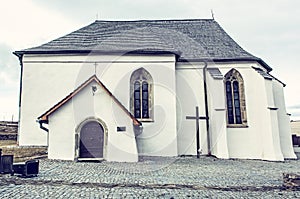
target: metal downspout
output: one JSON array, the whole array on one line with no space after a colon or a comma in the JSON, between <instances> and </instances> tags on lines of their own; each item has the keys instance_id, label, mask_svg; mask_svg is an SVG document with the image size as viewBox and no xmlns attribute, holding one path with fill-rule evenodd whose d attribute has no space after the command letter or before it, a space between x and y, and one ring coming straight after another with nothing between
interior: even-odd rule
<instances>
[{"instance_id":1,"label":"metal downspout","mask_svg":"<svg viewBox=\"0 0 300 199\"><path fill-rule=\"evenodd\" d=\"M210 156L211 154L211 146L210 139L209 122L209 117L208 102L207 85L206 80L207 82L206 72L208 65L206 61L204 61L203 76L204 85L205 103L205 110L206 122L207 138L208 155Z\"/></svg>"},{"instance_id":2,"label":"metal downspout","mask_svg":"<svg viewBox=\"0 0 300 199\"><path fill-rule=\"evenodd\" d=\"M21 111L21 103L22 91L23 75L23 56L24 55L20 54L21 55L15 54L19 59L21 69L20 74L20 78L19 93L19 103L18 112L19 110L18 115L18 132L20 132L21 129L20 128ZM19 146L19 133L17 135L17 142Z\"/></svg>"},{"instance_id":3,"label":"metal downspout","mask_svg":"<svg viewBox=\"0 0 300 199\"><path fill-rule=\"evenodd\" d=\"M37 120L37 121L39 124L41 129L47 132L47 146L49 146L49 129L48 129L42 125L44 124L48 124L48 121L42 120Z\"/></svg>"}]
</instances>

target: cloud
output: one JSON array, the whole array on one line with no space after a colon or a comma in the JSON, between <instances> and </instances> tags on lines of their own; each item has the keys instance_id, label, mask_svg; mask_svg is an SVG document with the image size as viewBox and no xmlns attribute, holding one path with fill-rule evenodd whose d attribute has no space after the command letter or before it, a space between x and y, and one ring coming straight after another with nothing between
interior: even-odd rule
<instances>
[{"instance_id":1,"label":"cloud","mask_svg":"<svg viewBox=\"0 0 300 199\"><path fill-rule=\"evenodd\" d=\"M12 54L12 49L8 46L6 44L0 43L0 120L4 120L11 119L13 114L16 121L18 118L18 112L19 80L19 69L20 71L19 63L18 59Z\"/></svg>"},{"instance_id":2,"label":"cloud","mask_svg":"<svg viewBox=\"0 0 300 199\"><path fill-rule=\"evenodd\" d=\"M12 47L11 47L8 45L4 43L1 43L0 41L0 69L5 66L6 67L14 67L11 65L15 64L15 60L16 60L12 53L13 51Z\"/></svg>"},{"instance_id":3,"label":"cloud","mask_svg":"<svg viewBox=\"0 0 300 199\"><path fill-rule=\"evenodd\" d=\"M13 115L17 118L18 112L19 88L19 79L20 67L18 58L12 54L13 51L31 47L47 42L74 30L77 25L79 29L80 25L74 20L64 17L63 12L40 7L30 0L24 0L20 1L16 0L12 0L8 1L2 2L0 9L0 22L1 26L0 37L0 120L3 120L2 116Z\"/></svg>"},{"instance_id":4,"label":"cloud","mask_svg":"<svg viewBox=\"0 0 300 199\"><path fill-rule=\"evenodd\" d=\"M12 54L12 49L8 46L2 43L0 43L0 89L1 91L11 89L17 88L18 87L19 77L19 62L17 58Z\"/></svg>"},{"instance_id":5,"label":"cloud","mask_svg":"<svg viewBox=\"0 0 300 199\"><path fill-rule=\"evenodd\" d=\"M18 95L19 97L18 92L4 92L6 93L0 92L0 120L11 120L12 116L14 116L14 120L18 120Z\"/></svg>"},{"instance_id":6,"label":"cloud","mask_svg":"<svg viewBox=\"0 0 300 199\"><path fill-rule=\"evenodd\" d=\"M0 78L1 88L0 86L1 91L8 90L12 88L13 88L17 87L18 83L17 85L16 81L13 80L8 73L4 72L0 72Z\"/></svg>"},{"instance_id":7,"label":"cloud","mask_svg":"<svg viewBox=\"0 0 300 199\"><path fill-rule=\"evenodd\" d=\"M47 40L51 40L69 31L73 31L74 26L79 25L75 21L68 19L64 18L63 12L56 10L52 10L40 7L30 0L24 0L20 1L16 0L4 1L6 2L1 4L0 11L0 25L1 23L0 39L2 43L5 43L12 47L16 49L21 49L39 45Z\"/></svg>"},{"instance_id":8,"label":"cloud","mask_svg":"<svg viewBox=\"0 0 300 199\"><path fill-rule=\"evenodd\" d=\"M162 1L152 0L116 0L112 1L102 0L73 0L71 5L69 1L54 0L48 1L33 0L32 2L38 6L50 10L63 10L64 16L70 18L76 18L77 21L85 22L89 21L90 22L96 19L96 15L98 14L99 19L125 19L134 18L139 19L147 17L157 17L161 18L168 17L168 13L172 13L173 16L177 14L177 18L181 14L182 14L181 10L186 10L186 8L193 6L187 6L186 1L179 0L166 0ZM173 10L177 10L177 12L172 12Z\"/></svg>"}]
</instances>

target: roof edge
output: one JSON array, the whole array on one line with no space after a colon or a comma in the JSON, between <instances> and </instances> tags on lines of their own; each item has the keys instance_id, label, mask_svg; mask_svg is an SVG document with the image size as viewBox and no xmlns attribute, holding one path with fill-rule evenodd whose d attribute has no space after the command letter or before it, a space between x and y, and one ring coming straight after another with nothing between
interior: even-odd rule
<instances>
[{"instance_id":1,"label":"roof edge","mask_svg":"<svg viewBox=\"0 0 300 199\"><path fill-rule=\"evenodd\" d=\"M95 22L155 22L172 21L201 21L206 20L215 21L214 19L210 18L205 18L197 19L193 18L189 19L185 18L186 19L140 19L134 20L136 19L129 20L131 19L125 20L95 20Z\"/></svg>"},{"instance_id":2,"label":"roof edge","mask_svg":"<svg viewBox=\"0 0 300 199\"><path fill-rule=\"evenodd\" d=\"M79 86L72 92L56 104L49 109L44 113L37 118L39 122L42 121L48 121L48 117L75 96L83 89L89 84L93 81L95 81L101 86L102 86L109 96L113 98L113 99L120 107L132 120L135 126L136 125L142 125L141 122L136 119L125 107L109 90L97 77L98 76L94 75L92 76L82 84Z\"/></svg>"},{"instance_id":3,"label":"roof edge","mask_svg":"<svg viewBox=\"0 0 300 199\"><path fill-rule=\"evenodd\" d=\"M266 63L261 59L259 58L236 58L220 59L215 59L211 58L213 59L180 59L177 61L186 62L193 62L191 61L198 62L226 62L243 61L255 61L262 65L268 72L271 72L273 69Z\"/></svg>"},{"instance_id":4,"label":"roof edge","mask_svg":"<svg viewBox=\"0 0 300 199\"><path fill-rule=\"evenodd\" d=\"M111 53L113 54L118 53L135 54L133 53L140 54L167 54L171 53L172 54L179 55L178 57L178 61L186 62L197 61L204 62L202 61L210 62L208 61L219 62L223 62L242 61L255 61L262 65L268 72L271 72L273 69L265 62L260 58L254 57L255 58L248 57L250 58L238 58L218 59L213 59L208 58L202 59L188 59L180 58L180 55L183 53L178 51L154 50L145 50L125 51L122 50L118 51L108 52L101 50L54 50L50 51L42 50L25 50L21 51L17 51L13 52L13 54L19 57L25 54L71 54L76 53L80 54L99 53Z\"/></svg>"},{"instance_id":5,"label":"roof edge","mask_svg":"<svg viewBox=\"0 0 300 199\"><path fill-rule=\"evenodd\" d=\"M137 50L130 51L122 50L116 50L109 52L108 52L104 50L52 50L48 51L44 50L29 50L17 51L13 52L13 54L19 57L25 54L33 54L31 55L38 54L75 54L73 53L80 54L98 53L115 54L119 54L117 53L124 54L168 54L173 54L180 55L183 53L182 52L174 50L171 51L171 50L147 49L141 49Z\"/></svg>"}]
</instances>

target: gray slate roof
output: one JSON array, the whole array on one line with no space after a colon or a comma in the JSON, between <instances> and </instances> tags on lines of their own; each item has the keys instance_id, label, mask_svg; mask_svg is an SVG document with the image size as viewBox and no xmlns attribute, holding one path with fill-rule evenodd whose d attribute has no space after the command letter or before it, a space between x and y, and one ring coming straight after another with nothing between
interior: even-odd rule
<instances>
[{"instance_id":1,"label":"gray slate roof","mask_svg":"<svg viewBox=\"0 0 300 199\"><path fill-rule=\"evenodd\" d=\"M268 71L272 70L265 62L247 52L238 45L220 26L214 19L194 19L192 20L152 20L130 21L97 21L76 31L37 47L15 52L16 55L38 53L70 53L77 52L88 53L92 51L106 53L116 52L121 53L135 52L142 53L165 53L170 52L178 55L178 61L195 61L199 60L226 61L259 61Z\"/></svg>"}]
</instances>

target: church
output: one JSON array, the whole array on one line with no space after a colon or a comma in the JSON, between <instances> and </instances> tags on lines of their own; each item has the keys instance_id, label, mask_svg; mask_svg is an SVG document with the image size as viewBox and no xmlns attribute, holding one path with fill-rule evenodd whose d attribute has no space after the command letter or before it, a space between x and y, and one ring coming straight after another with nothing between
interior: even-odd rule
<instances>
[{"instance_id":1,"label":"church","mask_svg":"<svg viewBox=\"0 0 300 199\"><path fill-rule=\"evenodd\" d=\"M247 52L232 39L214 19L189 19L181 20L97 21L71 33L39 46L14 52L19 59L21 71L20 88L20 110L18 142L20 146L48 146L48 158L74 161L87 160L100 160L124 162L137 162L140 156L153 156L172 157L188 155L198 156L209 155L225 159L233 158L278 161L286 159L296 159L292 144L289 116L286 111L283 89L286 85L271 74L272 68L261 59Z\"/></svg>"}]
</instances>

